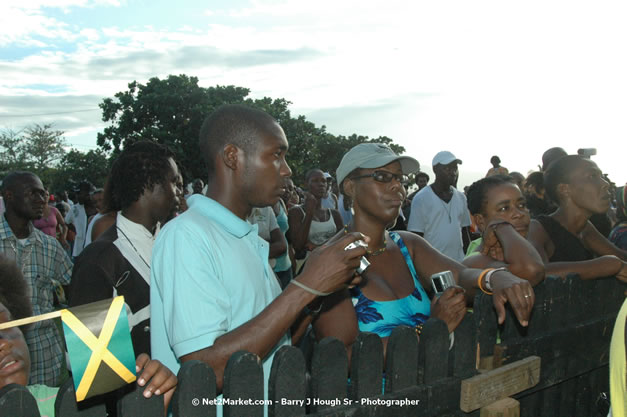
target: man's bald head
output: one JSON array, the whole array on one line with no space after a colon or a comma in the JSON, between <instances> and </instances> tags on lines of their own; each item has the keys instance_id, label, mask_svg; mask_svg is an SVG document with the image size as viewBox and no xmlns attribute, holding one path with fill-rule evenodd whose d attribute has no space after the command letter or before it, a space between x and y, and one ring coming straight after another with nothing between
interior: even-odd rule
<instances>
[{"instance_id":1,"label":"man's bald head","mask_svg":"<svg viewBox=\"0 0 627 417\"><path fill-rule=\"evenodd\" d=\"M23 185L24 179L29 178L39 178L34 174L27 171L13 171L5 176L2 181L1 190L3 197L7 191L16 191L19 187Z\"/></svg>"},{"instance_id":2,"label":"man's bald head","mask_svg":"<svg viewBox=\"0 0 627 417\"><path fill-rule=\"evenodd\" d=\"M277 122L269 114L257 109L242 105L223 105L217 109L205 119L200 132L199 142L201 154L206 164L209 173L215 172L215 158L224 148L228 144L232 144L247 152L254 151L258 140L261 135L278 127Z\"/></svg>"}]
</instances>

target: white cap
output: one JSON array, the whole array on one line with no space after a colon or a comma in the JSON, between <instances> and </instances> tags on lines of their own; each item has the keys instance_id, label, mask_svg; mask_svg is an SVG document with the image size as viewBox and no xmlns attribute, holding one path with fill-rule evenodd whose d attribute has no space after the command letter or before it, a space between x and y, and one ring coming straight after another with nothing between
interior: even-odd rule
<instances>
[{"instance_id":1,"label":"white cap","mask_svg":"<svg viewBox=\"0 0 627 417\"><path fill-rule=\"evenodd\" d=\"M435 166L439 164L446 165L447 165L453 162L457 162L458 164L462 164L462 161L459 159L452 153L448 151L442 151L437 153L434 157L432 162L432 166Z\"/></svg>"}]
</instances>

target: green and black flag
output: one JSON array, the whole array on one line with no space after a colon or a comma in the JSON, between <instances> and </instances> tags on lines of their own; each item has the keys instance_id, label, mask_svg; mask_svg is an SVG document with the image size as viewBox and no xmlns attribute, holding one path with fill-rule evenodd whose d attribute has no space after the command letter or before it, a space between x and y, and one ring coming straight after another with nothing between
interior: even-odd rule
<instances>
[{"instance_id":1,"label":"green and black flag","mask_svg":"<svg viewBox=\"0 0 627 417\"><path fill-rule=\"evenodd\" d=\"M64 333L71 365L77 401L81 401L88 398L114 390L136 380L135 371L135 355L133 349L123 296L114 298L68 309L61 311Z\"/></svg>"}]
</instances>

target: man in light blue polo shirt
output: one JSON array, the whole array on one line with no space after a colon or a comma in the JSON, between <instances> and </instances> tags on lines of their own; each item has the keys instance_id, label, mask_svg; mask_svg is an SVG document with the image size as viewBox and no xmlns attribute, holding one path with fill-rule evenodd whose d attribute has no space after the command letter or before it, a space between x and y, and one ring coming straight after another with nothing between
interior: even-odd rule
<instances>
[{"instance_id":1,"label":"man in light blue polo shirt","mask_svg":"<svg viewBox=\"0 0 627 417\"><path fill-rule=\"evenodd\" d=\"M343 250L349 243L364 237L359 234L349 234L313 252L303 273L282 292L268 261L269 244L258 236L256 225L252 225L245 220L253 208L274 205L284 192L286 178L292 174L285 160L288 144L283 130L273 118L264 112L245 106L229 105L220 107L206 119L200 133L200 149L207 165L209 177L206 195L194 195L188 199L189 209L171 221L160 231L153 250L151 280L151 343L153 357L161 361L175 373L186 360L200 360L209 364L216 374L218 389L222 389L224 370L230 355L242 349L254 353L262 359L266 389L273 355L280 346L290 343L289 329L300 319L304 308L309 304L320 305L318 295L333 293L352 281L361 256L366 255L363 248ZM293 340L302 335L294 333Z\"/></svg>"}]
</instances>

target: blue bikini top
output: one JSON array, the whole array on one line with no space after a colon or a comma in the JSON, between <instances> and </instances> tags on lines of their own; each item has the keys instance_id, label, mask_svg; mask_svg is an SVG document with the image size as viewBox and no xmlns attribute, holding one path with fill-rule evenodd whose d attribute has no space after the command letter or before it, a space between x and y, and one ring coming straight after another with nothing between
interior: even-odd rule
<instances>
[{"instance_id":1,"label":"blue bikini top","mask_svg":"<svg viewBox=\"0 0 627 417\"><path fill-rule=\"evenodd\" d=\"M352 300L357 316L360 331L376 333L381 337L389 337L394 328L400 325L405 325L414 327L425 322L430 317L430 301L418 278L414 265L408 250L400 235L395 232L389 232L390 237L400 249L414 281L414 289L411 294L401 299L386 301L377 301L371 300L364 296L359 287L355 287L350 290Z\"/></svg>"}]
</instances>

